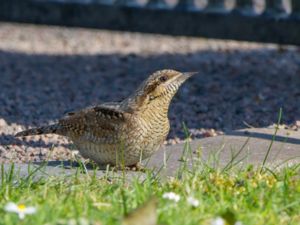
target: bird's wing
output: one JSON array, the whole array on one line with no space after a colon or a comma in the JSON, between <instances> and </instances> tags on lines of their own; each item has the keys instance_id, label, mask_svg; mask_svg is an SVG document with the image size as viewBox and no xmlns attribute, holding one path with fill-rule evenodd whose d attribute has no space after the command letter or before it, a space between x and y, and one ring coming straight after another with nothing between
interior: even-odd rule
<instances>
[{"instance_id":1,"label":"bird's wing","mask_svg":"<svg viewBox=\"0 0 300 225\"><path fill-rule=\"evenodd\" d=\"M114 106L105 104L91 107L78 111L73 112L69 112L66 116L59 121L59 124L65 129L75 135L84 136L86 140L97 142L103 142L106 138L114 136L117 132L120 127L126 123L130 115L130 114L119 109L119 107Z\"/></svg>"}]
</instances>

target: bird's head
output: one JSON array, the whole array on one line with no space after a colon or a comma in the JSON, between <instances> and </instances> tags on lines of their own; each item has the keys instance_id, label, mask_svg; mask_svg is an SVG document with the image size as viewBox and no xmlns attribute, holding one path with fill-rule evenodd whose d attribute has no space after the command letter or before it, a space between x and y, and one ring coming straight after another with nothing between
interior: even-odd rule
<instances>
[{"instance_id":1,"label":"bird's head","mask_svg":"<svg viewBox=\"0 0 300 225\"><path fill-rule=\"evenodd\" d=\"M131 108L137 110L151 107L152 106L159 106L168 108L171 101L173 97L176 93L179 88L188 78L192 76L196 72L191 72L183 73L173 70L161 70L156 72L151 75L142 83L134 94L128 98L131 104Z\"/></svg>"}]
</instances>

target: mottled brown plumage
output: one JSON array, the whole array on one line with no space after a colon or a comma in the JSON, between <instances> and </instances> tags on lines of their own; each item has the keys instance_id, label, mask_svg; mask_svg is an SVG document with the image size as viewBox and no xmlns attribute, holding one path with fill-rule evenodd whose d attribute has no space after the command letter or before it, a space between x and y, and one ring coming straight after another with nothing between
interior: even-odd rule
<instances>
[{"instance_id":1,"label":"mottled brown plumage","mask_svg":"<svg viewBox=\"0 0 300 225\"><path fill-rule=\"evenodd\" d=\"M122 165L130 166L136 164L141 160L150 157L160 146L166 138L169 131L168 109L172 98L175 94L182 83L194 73L182 73L172 70L162 70L156 72L146 79L134 93L123 101L118 103L107 103L100 105L91 107L78 111L69 113L56 124L27 130L16 134L16 136L38 135L43 134L52 133L69 137L77 147L82 156L91 159L99 164Z\"/></svg>"}]
</instances>

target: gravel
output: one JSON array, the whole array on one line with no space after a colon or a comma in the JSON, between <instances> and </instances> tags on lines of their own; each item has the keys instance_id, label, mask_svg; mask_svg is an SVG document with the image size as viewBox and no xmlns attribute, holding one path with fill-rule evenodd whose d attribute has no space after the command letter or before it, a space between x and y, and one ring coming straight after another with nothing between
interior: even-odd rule
<instances>
[{"instance_id":1,"label":"gravel","mask_svg":"<svg viewBox=\"0 0 300 225\"><path fill-rule=\"evenodd\" d=\"M249 126L259 127L270 126L277 121L279 109L283 107L283 126L295 129L299 127L300 107L300 48L293 47L230 41L210 40L199 38L175 37L155 35L74 28L61 28L55 27L0 23L0 162L40 161L46 158L52 160L70 159L74 157L70 149L75 149L66 138L54 135L47 135L14 139L13 134L26 128L52 123L67 111L76 109L103 102L121 100L127 96L152 72L159 69L170 68L182 71L199 71L198 75L186 82L175 97L170 109L171 131L166 144L174 144L182 141L185 136L183 130L183 121L189 129L192 138L215 136L224 132Z\"/></svg>"}]
</instances>

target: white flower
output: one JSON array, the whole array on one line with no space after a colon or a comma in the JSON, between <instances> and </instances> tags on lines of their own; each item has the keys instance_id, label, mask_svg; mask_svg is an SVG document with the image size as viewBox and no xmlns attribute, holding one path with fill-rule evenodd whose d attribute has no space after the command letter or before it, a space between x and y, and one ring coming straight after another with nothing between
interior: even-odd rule
<instances>
[{"instance_id":1,"label":"white flower","mask_svg":"<svg viewBox=\"0 0 300 225\"><path fill-rule=\"evenodd\" d=\"M24 219L25 215L28 214L34 214L36 212L36 208L34 207L27 207L23 204L20 204L18 205L12 202L10 202L6 204L4 208L6 212L12 212L17 213L20 219Z\"/></svg>"},{"instance_id":2,"label":"white flower","mask_svg":"<svg viewBox=\"0 0 300 225\"><path fill-rule=\"evenodd\" d=\"M180 196L173 192L166 192L168 193L164 193L162 197L165 199L174 200L172 201L178 202L180 200Z\"/></svg>"},{"instance_id":3,"label":"white flower","mask_svg":"<svg viewBox=\"0 0 300 225\"><path fill-rule=\"evenodd\" d=\"M187 198L187 200L188 204L189 204L193 207L198 207L200 203L198 199L194 199L196 198L190 196L190 197Z\"/></svg>"},{"instance_id":4,"label":"white flower","mask_svg":"<svg viewBox=\"0 0 300 225\"><path fill-rule=\"evenodd\" d=\"M225 225L226 223L226 222L223 218L219 217L216 218L211 221L211 225Z\"/></svg>"}]
</instances>

